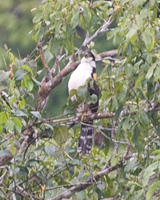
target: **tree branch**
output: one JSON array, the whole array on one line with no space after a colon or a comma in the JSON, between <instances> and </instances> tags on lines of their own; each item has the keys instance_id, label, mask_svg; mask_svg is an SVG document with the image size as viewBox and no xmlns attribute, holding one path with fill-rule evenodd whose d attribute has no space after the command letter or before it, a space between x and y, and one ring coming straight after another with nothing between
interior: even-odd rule
<instances>
[{"instance_id":1,"label":"tree branch","mask_svg":"<svg viewBox=\"0 0 160 200\"><path fill-rule=\"evenodd\" d=\"M8 173L8 166L5 166L6 170L0 178L0 187L2 185L4 181L6 176Z\"/></svg>"},{"instance_id":2,"label":"tree branch","mask_svg":"<svg viewBox=\"0 0 160 200\"><path fill-rule=\"evenodd\" d=\"M102 52L96 55L96 61L100 61L105 58L107 57L111 57L109 58L113 57L118 54L118 50L116 49L108 51L105 52Z\"/></svg>"},{"instance_id":3,"label":"tree branch","mask_svg":"<svg viewBox=\"0 0 160 200\"><path fill-rule=\"evenodd\" d=\"M127 148L126 152L121 160L116 165L108 167L103 169L98 173L92 177L90 178L85 182L83 184L81 183L78 185L72 187L64 192L63 192L59 195L53 198L49 199L50 200L62 200L63 198L67 198L71 197L74 193L79 192L85 189L91 185L92 185L93 181L95 181L95 183L103 176L124 166L126 160L130 159L132 157L130 156L129 155L129 154L131 146L129 145Z\"/></svg>"},{"instance_id":4,"label":"tree branch","mask_svg":"<svg viewBox=\"0 0 160 200\"><path fill-rule=\"evenodd\" d=\"M47 74L45 75L50 74L50 69L47 64L45 59L42 47L42 43L40 41L38 44L38 47L40 54L41 59L46 73Z\"/></svg>"},{"instance_id":5,"label":"tree branch","mask_svg":"<svg viewBox=\"0 0 160 200\"><path fill-rule=\"evenodd\" d=\"M17 185L15 190L13 191L15 194L19 194L21 196L35 200L43 200L43 198L36 197L36 196L26 192L24 189Z\"/></svg>"},{"instance_id":6,"label":"tree branch","mask_svg":"<svg viewBox=\"0 0 160 200\"><path fill-rule=\"evenodd\" d=\"M113 21L112 16L110 16L107 22L106 20L103 25L98 29L97 30L94 34L89 37L89 35L87 31L86 37L84 41L79 49L75 54L76 56L80 55L87 45L97 37L100 33L105 32L107 31L109 26L111 25Z\"/></svg>"},{"instance_id":7,"label":"tree branch","mask_svg":"<svg viewBox=\"0 0 160 200\"><path fill-rule=\"evenodd\" d=\"M113 21L111 17L113 16L109 17L108 21L105 21L103 25L91 36L89 38L88 34L87 34L85 39L78 51L76 53L72 55L71 60L54 78L51 75L51 73L54 73L57 66L59 62L60 57L58 56L60 55L62 50L60 49L59 53L57 55L55 63L51 71L50 70L45 60L42 48L42 44L40 43L38 44L38 48L39 48L42 61L43 64L46 72L46 76L42 79L41 86L39 89L38 93L38 97L36 106L36 110L42 111L45 107L48 101L48 98L51 90L57 86L63 79L66 76L77 67L80 62L79 61L75 61L75 58L82 53L83 49L94 39L101 33L107 31L108 29L108 28ZM109 56L113 56L117 54L117 50L113 50L111 55L111 50L108 55ZM103 54L98 56L98 60L100 60L103 58Z\"/></svg>"},{"instance_id":8,"label":"tree branch","mask_svg":"<svg viewBox=\"0 0 160 200\"><path fill-rule=\"evenodd\" d=\"M57 68L61 58L60 56L61 56L63 48L61 46L57 54L55 62L51 70L51 74L53 75L55 73L56 69Z\"/></svg>"},{"instance_id":9,"label":"tree branch","mask_svg":"<svg viewBox=\"0 0 160 200\"><path fill-rule=\"evenodd\" d=\"M68 117L57 119L54 118L44 119L42 123L44 122L51 123L59 123L64 122L64 123L66 122L68 128L71 128L73 125L78 123L81 122L81 114L80 116L76 116L70 117L70 116ZM85 114L84 119L82 120L86 121L89 121L99 119L109 118L112 119L115 115L115 113L106 111L102 112L104 113L96 112L98 113L93 113ZM131 112L129 111L125 112L121 111L120 117L123 117L131 115L136 115L139 111L140 110L136 110ZM146 113L154 111L159 111L160 109L159 105L158 107L154 108L156 107L148 108L144 109L144 110Z\"/></svg>"}]
</instances>

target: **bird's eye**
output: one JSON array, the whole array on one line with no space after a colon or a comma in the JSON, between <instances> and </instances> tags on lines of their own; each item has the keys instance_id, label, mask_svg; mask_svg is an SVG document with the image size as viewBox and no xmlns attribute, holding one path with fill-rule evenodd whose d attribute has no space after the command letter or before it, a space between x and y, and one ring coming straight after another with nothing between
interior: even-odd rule
<instances>
[{"instance_id":1,"label":"bird's eye","mask_svg":"<svg viewBox=\"0 0 160 200\"><path fill-rule=\"evenodd\" d=\"M88 53L85 53L85 58L88 58L89 57Z\"/></svg>"}]
</instances>

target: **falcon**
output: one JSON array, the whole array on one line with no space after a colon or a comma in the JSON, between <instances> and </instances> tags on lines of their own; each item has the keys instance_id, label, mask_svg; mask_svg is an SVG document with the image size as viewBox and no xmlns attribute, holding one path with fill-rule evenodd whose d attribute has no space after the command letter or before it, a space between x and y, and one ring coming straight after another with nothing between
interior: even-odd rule
<instances>
[{"instance_id":1,"label":"falcon","mask_svg":"<svg viewBox=\"0 0 160 200\"><path fill-rule=\"evenodd\" d=\"M93 113L97 112L98 108L99 96L99 89L96 83L97 76L96 73L96 66L95 57L92 52L88 51L87 51L81 61L77 68L75 69L71 75L68 83L68 87L69 93L71 97L71 101L76 101L77 99L75 93L72 97L71 95L71 91L73 90L77 90L82 86L83 86L87 85L87 89L89 94L89 96L96 95L96 99L93 104L88 102L88 98L86 97L85 101L78 106L77 110L77 115L79 114L78 113L82 113L81 121L85 122L81 124L81 130L77 150L80 154L89 155L90 152L92 147L92 146L94 134L93 124L93 120L87 121L83 121L84 115L86 114Z\"/></svg>"}]
</instances>

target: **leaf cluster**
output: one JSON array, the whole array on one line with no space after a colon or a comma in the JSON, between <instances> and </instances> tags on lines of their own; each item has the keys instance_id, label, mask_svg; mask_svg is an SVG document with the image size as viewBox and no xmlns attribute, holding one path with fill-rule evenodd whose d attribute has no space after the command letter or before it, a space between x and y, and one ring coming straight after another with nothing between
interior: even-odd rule
<instances>
[{"instance_id":1,"label":"leaf cluster","mask_svg":"<svg viewBox=\"0 0 160 200\"><path fill-rule=\"evenodd\" d=\"M38 91L40 84L37 79L39 72L37 68L38 59L32 60L19 60L10 52L10 63L13 67L14 76L10 77L10 72L1 71L0 78L0 127L1 134L0 161L3 165L0 169L1 183L0 198L6 198L15 195L18 200L22 196L27 199L34 198L52 198L70 188L86 181L102 170L104 166L113 166L119 163L123 158L128 144L131 144L130 158L120 167L90 183L88 188L71 195L75 199L91 199L114 198L127 200L138 199L159 199L159 179L160 169L159 164L160 154L159 150L160 146L159 141L160 127L159 122L160 118L159 113L160 90L159 83L160 68L159 63L160 58L159 27L160 20L157 16L157 9L159 1L152 0L145 4L141 1L134 0L110 1L65 1L44 0L33 20L36 41L48 39L45 53L47 64L57 54L59 47L63 46L65 55L60 64L64 67L67 56L71 55L80 45L74 41L80 37L84 39L84 32L94 33L112 13L116 24L107 33L106 43L111 39L118 47L119 55L116 60L108 59L103 60L103 69L98 79L98 84L101 90L101 96L98 111L103 113L108 112L114 113L113 117L94 120L94 129L97 134L104 136L104 141L98 147L94 145L91 153L87 158L77 153L77 142L79 137L80 129L78 125L69 129L67 127L71 114L77 105L70 104L65 116L58 116L53 119L45 119L43 115L34 109L35 98L34 91ZM72 93L77 95L78 103L83 102L88 98L87 85ZM89 99L92 104L97 100L94 95ZM21 151L23 144L27 144L26 148ZM25 141L26 135L29 139ZM8 167L3 168L4 164Z\"/></svg>"}]
</instances>

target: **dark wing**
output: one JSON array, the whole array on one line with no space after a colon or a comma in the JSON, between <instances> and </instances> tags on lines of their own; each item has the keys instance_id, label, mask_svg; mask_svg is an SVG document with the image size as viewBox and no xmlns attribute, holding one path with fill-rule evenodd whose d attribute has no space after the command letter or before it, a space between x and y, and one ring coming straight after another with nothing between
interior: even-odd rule
<instances>
[{"instance_id":1,"label":"dark wing","mask_svg":"<svg viewBox=\"0 0 160 200\"><path fill-rule=\"evenodd\" d=\"M88 90L90 94L91 95L95 94L97 96L97 100L94 104L90 104L89 108L92 113L93 113L97 112L98 108L99 102L100 91L98 85L97 85L95 80L93 81L94 80L91 80L90 82L89 80L88 86ZM92 86L91 84L91 81L92 81L94 82L92 82Z\"/></svg>"}]
</instances>

